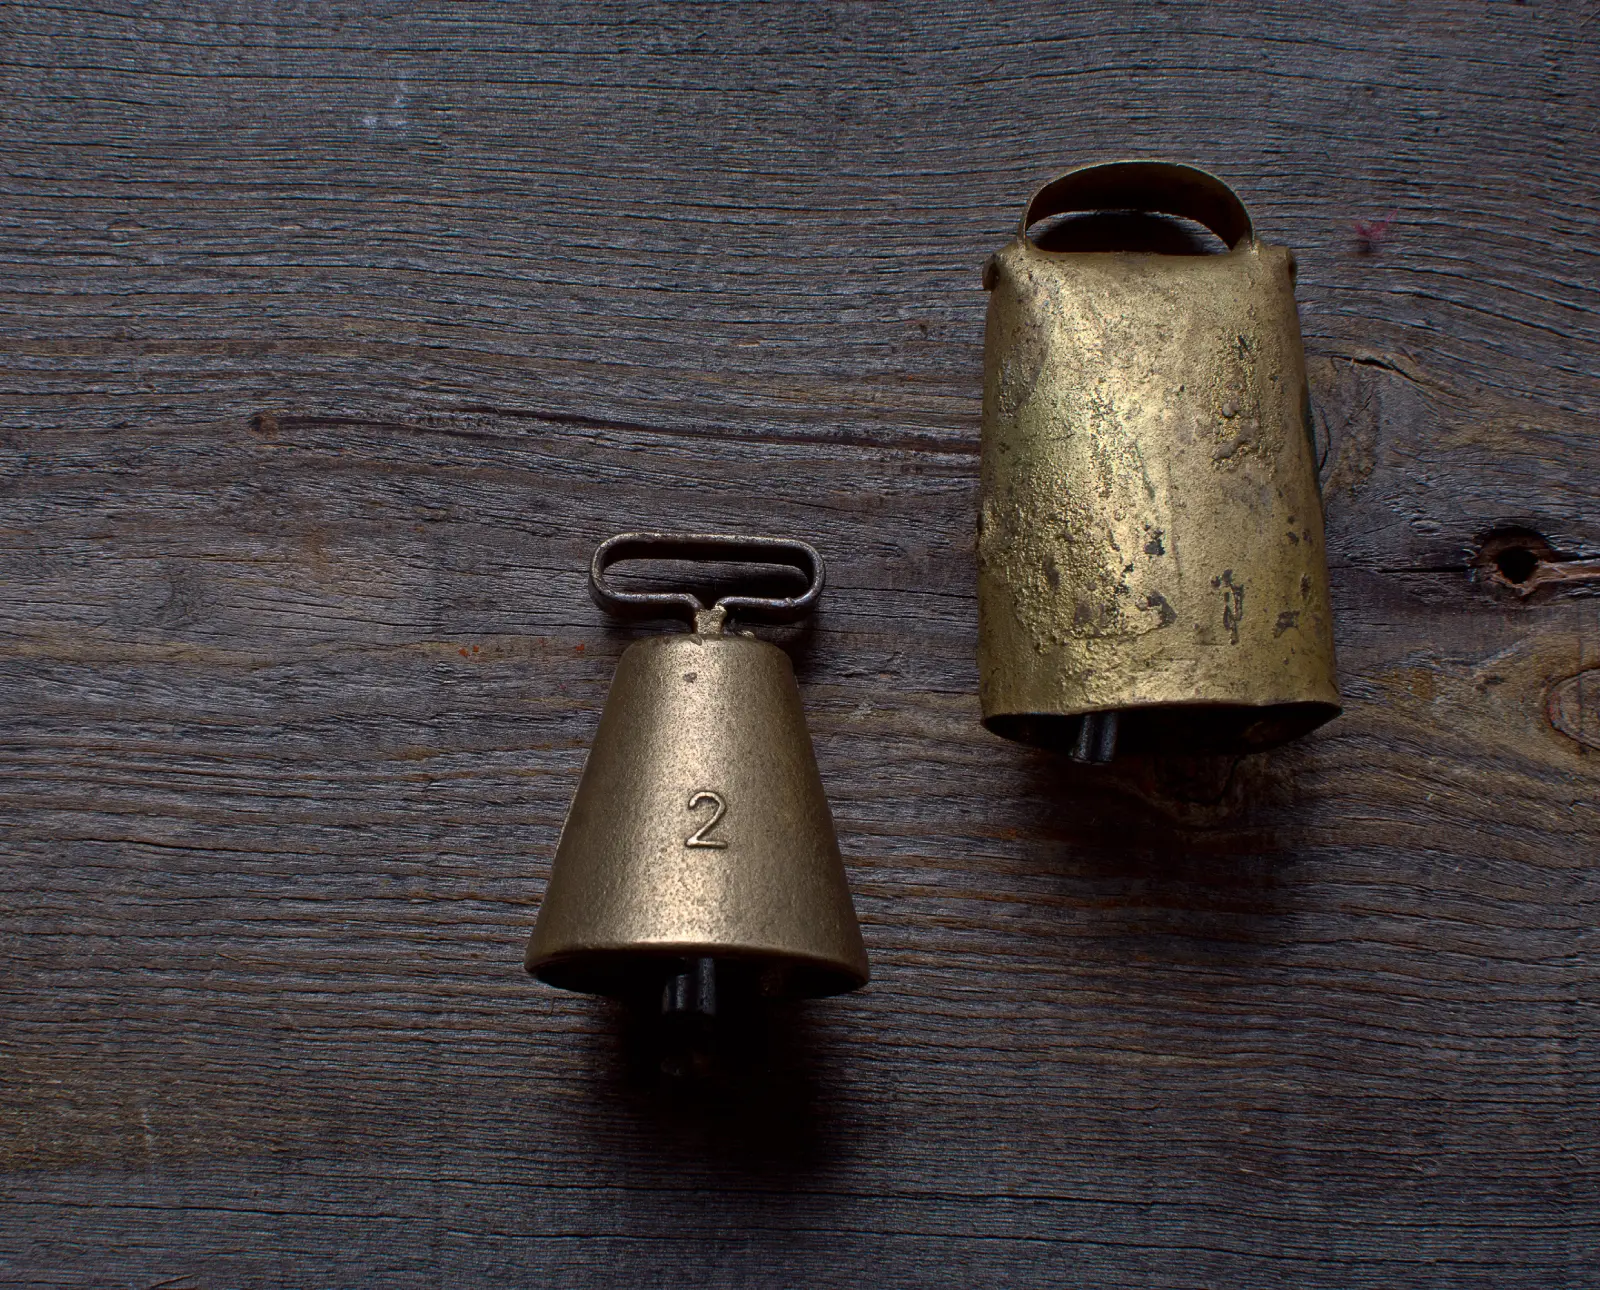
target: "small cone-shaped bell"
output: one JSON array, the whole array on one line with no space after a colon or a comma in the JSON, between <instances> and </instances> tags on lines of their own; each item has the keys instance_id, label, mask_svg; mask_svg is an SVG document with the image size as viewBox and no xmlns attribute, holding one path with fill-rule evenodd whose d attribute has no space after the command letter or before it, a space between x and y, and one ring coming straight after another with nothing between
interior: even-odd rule
<instances>
[{"instance_id":1,"label":"small cone-shaped bell","mask_svg":"<svg viewBox=\"0 0 1600 1290\"><path fill-rule=\"evenodd\" d=\"M722 989L746 987L763 995L820 996L855 988L868 980L867 960L790 662L783 650L745 635L721 634L721 612L700 615L697 632L638 640L624 652L557 849L552 874L526 956L527 969L551 985L619 996L713 988L694 984L714 974Z\"/></svg>"}]
</instances>

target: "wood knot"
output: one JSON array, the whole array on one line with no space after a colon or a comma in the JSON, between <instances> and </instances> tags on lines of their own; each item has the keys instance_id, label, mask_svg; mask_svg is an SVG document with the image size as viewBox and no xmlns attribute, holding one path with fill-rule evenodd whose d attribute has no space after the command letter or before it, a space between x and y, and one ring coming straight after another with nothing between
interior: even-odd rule
<instances>
[{"instance_id":1,"label":"wood knot","mask_svg":"<svg viewBox=\"0 0 1600 1290\"><path fill-rule=\"evenodd\" d=\"M1546 713L1552 727L1582 745L1600 749L1600 668L1591 668L1559 682L1551 688L1547 698Z\"/></svg>"},{"instance_id":2,"label":"wood knot","mask_svg":"<svg viewBox=\"0 0 1600 1290\"><path fill-rule=\"evenodd\" d=\"M1560 594L1597 594L1600 590L1600 560L1557 551L1545 536L1528 528L1505 527L1490 531L1481 540L1472 564L1477 580L1493 594L1525 602Z\"/></svg>"}]
</instances>

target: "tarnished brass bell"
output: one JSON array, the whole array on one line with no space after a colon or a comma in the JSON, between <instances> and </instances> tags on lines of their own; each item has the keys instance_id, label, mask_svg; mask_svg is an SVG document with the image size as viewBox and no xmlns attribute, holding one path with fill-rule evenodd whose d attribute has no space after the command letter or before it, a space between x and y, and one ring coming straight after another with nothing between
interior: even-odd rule
<instances>
[{"instance_id":1,"label":"tarnished brass bell","mask_svg":"<svg viewBox=\"0 0 1600 1290\"><path fill-rule=\"evenodd\" d=\"M1109 761L1118 744L1179 750L1260 748L1298 736L1338 714L1323 522L1290 251L1257 241L1243 203L1221 180L1188 166L1122 161L1075 170L1040 189L1027 204L1018 233L988 264L979 542L980 690L985 725L1008 738L1067 749L1082 761ZM1103 212L1152 212L1189 218L1216 233L1230 250L1223 254L1157 253L1104 233L1163 227L1147 215L1107 216ZM1029 229L1054 214L1102 212L1030 238Z\"/></svg>"},{"instance_id":2,"label":"tarnished brass bell","mask_svg":"<svg viewBox=\"0 0 1600 1290\"><path fill-rule=\"evenodd\" d=\"M551 876L525 958L528 971L554 986L646 1001L670 1011L713 1013L728 996L820 996L857 988L869 978L866 957L789 657L774 645L728 629L729 618L788 623L807 615L821 594L825 569L818 553L806 543L763 538L635 533L613 537L598 548L590 569L591 592L602 609L627 618L687 618L694 630L638 640L624 652L559 842ZM624 591L605 577L609 566L630 559L782 564L803 572L807 589L793 598L723 595L709 610L693 593Z\"/></svg>"}]
</instances>

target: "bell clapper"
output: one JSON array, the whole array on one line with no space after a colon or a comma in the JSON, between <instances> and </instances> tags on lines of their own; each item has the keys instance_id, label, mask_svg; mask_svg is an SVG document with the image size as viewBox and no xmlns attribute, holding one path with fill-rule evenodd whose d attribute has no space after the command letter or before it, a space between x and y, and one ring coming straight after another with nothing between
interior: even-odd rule
<instances>
[{"instance_id":1,"label":"bell clapper","mask_svg":"<svg viewBox=\"0 0 1600 1290\"><path fill-rule=\"evenodd\" d=\"M710 956L700 956L685 970L668 977L663 985L659 999L660 1029L655 1057L661 1073L675 1079L697 1079L705 1077L715 1069L717 1046L717 960Z\"/></svg>"},{"instance_id":2,"label":"bell clapper","mask_svg":"<svg viewBox=\"0 0 1600 1290\"><path fill-rule=\"evenodd\" d=\"M716 1016L716 960L709 956L701 956L695 962L694 966L669 978L662 991L661 1010L665 1015L696 1015L710 1018Z\"/></svg>"},{"instance_id":3,"label":"bell clapper","mask_svg":"<svg viewBox=\"0 0 1600 1290\"><path fill-rule=\"evenodd\" d=\"M1071 746L1069 754L1074 761L1087 764L1105 764L1111 762L1115 755L1119 722L1119 714L1116 710L1104 712L1091 712L1079 718L1078 730Z\"/></svg>"}]
</instances>

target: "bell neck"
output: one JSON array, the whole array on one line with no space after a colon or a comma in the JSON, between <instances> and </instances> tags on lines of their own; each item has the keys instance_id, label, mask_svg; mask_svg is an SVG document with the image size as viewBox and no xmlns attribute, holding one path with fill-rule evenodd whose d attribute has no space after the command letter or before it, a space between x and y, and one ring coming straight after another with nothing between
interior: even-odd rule
<instances>
[{"instance_id":1,"label":"bell neck","mask_svg":"<svg viewBox=\"0 0 1600 1290\"><path fill-rule=\"evenodd\" d=\"M728 618L728 610L725 605L718 604L709 609L696 610L694 617L694 632L699 635L708 636L721 636L725 634Z\"/></svg>"}]
</instances>

